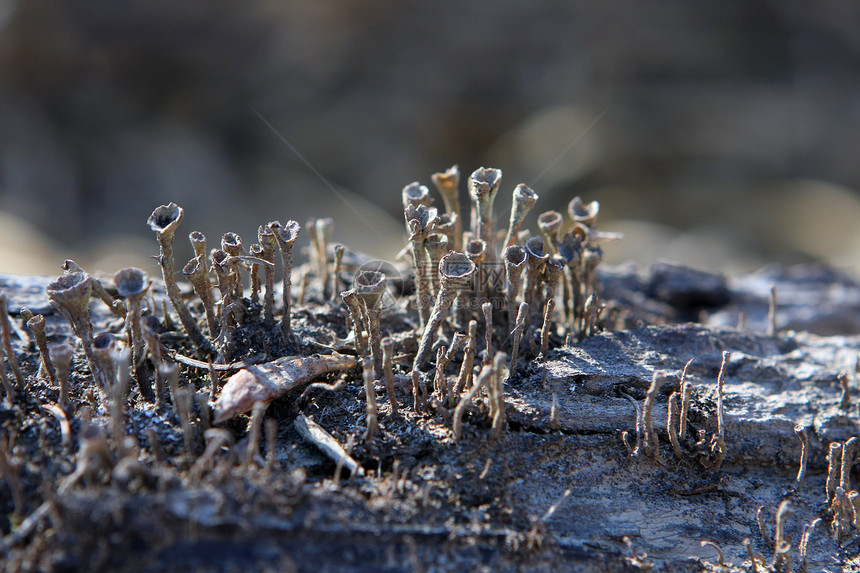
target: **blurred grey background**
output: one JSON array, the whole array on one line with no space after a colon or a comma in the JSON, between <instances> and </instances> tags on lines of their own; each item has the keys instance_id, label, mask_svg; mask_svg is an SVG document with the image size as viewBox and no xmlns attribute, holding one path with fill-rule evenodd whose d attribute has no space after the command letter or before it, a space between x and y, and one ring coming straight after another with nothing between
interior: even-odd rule
<instances>
[{"instance_id":1,"label":"blurred grey background","mask_svg":"<svg viewBox=\"0 0 860 573\"><path fill-rule=\"evenodd\" d=\"M174 200L187 210L180 236L199 228L215 245L225 231L239 232L250 245L261 222L329 216L336 219L335 240L389 258L403 245L400 188L457 162L466 175L479 166L501 167L505 173L497 211L505 221L511 191L518 182L530 183L542 197L535 211L562 210L574 194L602 202L602 229L625 232L628 239L606 248L611 261L672 259L716 270L750 269L765 263L822 260L855 269L860 256L860 4L853 0L823 0L813 5L795 0L590 0L463 0L454 4L429 0L227 1L215 0L0 0L0 271L57 273L64 258L72 256L88 269L109 272L131 264L157 271L149 257L158 250L145 221L155 206ZM183 240L179 257L191 252Z\"/></svg>"}]
</instances>

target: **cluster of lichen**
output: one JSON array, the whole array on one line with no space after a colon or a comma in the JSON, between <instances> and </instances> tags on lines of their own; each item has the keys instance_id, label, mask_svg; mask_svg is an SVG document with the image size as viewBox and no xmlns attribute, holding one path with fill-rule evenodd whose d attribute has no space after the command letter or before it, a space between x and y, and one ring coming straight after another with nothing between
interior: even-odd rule
<instances>
[{"instance_id":1,"label":"cluster of lichen","mask_svg":"<svg viewBox=\"0 0 860 573\"><path fill-rule=\"evenodd\" d=\"M144 443L158 459L159 435L151 428L129 437L131 385L137 387L138 409L148 409L180 430L186 453L178 459L182 468L205 459L233 438L215 425L212 408L219 395L220 375L259 362L275 362L312 349L329 348L356 357L352 360L333 360L331 370L361 367L367 405L366 444L372 447L378 426L377 383L385 390L389 415L398 418L397 383L412 388L412 416L440 415L456 440L463 436L466 413L488 416L496 437L505 427L505 382L523 357L547 356L550 341L579 340L598 328L601 305L597 296L595 269L604 256L596 241L607 236L594 228L600 205L575 198L568 207L572 221L566 230L562 214L550 210L538 217L539 235L523 230L524 219L537 200L537 194L522 183L513 190L513 205L507 226L498 225L492 209L501 184L501 170L480 168L467 181L472 214L468 225L459 204L460 173L455 167L431 177L445 204L445 213L436 209L429 188L414 182L403 189L402 196L412 262L411 276L399 277L404 304L389 308L383 303L395 278L356 263L365 259L332 241L334 223L329 219L310 220L305 228L311 241L309 262L300 266L302 281L297 295L292 288L293 248L301 230L297 221L260 225L256 243L245 248L239 234L225 233L219 247L208 251L206 238L197 230L188 235L195 255L177 273L174 246L184 209L173 203L156 208L147 221L158 241L162 285L137 268L120 269L109 281L90 275L69 259L64 274L47 286L46 293L53 307L68 320L88 366L91 382L75 386L74 349L68 340L48 341L45 316L22 311L42 360L37 376L59 391L59 399L49 410L61 424L64 447L70 448L74 427L80 440L75 471L63 480L63 487L123 471L128 479L147 473L140 462L139 449ZM306 308L305 302L327 309L322 318L348 316L350 328L342 339L313 339L321 330L294 323L292 307ZM0 380L10 401L28 386L11 346L7 311L0 313L6 362L0 361ZM263 404L277 397L277 392L264 397L254 411L249 450L256 450ZM101 299L114 320L93 325L91 298ZM180 365L200 372L181 381ZM407 313L404 321L389 320L395 313ZM105 416L107 428L90 421ZM391 331L411 322L416 328ZM325 333L344 332L333 325ZM8 459L0 446L0 462ZM198 457L205 439L207 452Z\"/></svg>"}]
</instances>

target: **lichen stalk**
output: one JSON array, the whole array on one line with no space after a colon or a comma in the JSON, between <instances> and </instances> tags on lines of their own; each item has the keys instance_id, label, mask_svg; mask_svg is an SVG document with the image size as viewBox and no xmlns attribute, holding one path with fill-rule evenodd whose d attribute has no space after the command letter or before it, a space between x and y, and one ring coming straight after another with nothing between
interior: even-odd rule
<instances>
[{"instance_id":1,"label":"lichen stalk","mask_svg":"<svg viewBox=\"0 0 860 573\"><path fill-rule=\"evenodd\" d=\"M383 355L383 366L385 379L386 389L391 409L391 416L395 418L398 414L398 404L395 392L395 382L393 368L394 341L389 336L382 339L381 344Z\"/></svg>"},{"instance_id":2,"label":"lichen stalk","mask_svg":"<svg viewBox=\"0 0 860 573\"><path fill-rule=\"evenodd\" d=\"M538 195L530 188L524 184L518 184L513 193L513 199L508 230L504 244L505 249L515 245L517 241L517 237L527 213L533 208L538 199Z\"/></svg>"},{"instance_id":3,"label":"lichen stalk","mask_svg":"<svg viewBox=\"0 0 860 573\"><path fill-rule=\"evenodd\" d=\"M12 327L10 323L8 312L8 300L5 293L0 293L0 331L2 331L2 337L3 345L7 360L11 368L17 384L18 388L23 389L26 387L26 380L22 372L12 345L11 338Z\"/></svg>"},{"instance_id":4,"label":"lichen stalk","mask_svg":"<svg viewBox=\"0 0 860 573\"><path fill-rule=\"evenodd\" d=\"M160 248L158 259L169 300L177 313L183 326L195 347L201 352L206 353L209 349L209 344L203 336L183 300L175 278L173 244L176 230L183 217L183 209L172 202L167 205L160 206L154 210L148 220L149 227L156 233Z\"/></svg>"},{"instance_id":5,"label":"lichen stalk","mask_svg":"<svg viewBox=\"0 0 860 573\"><path fill-rule=\"evenodd\" d=\"M274 267L265 264L264 269L265 290L264 299L264 321L269 324L274 324ZM268 226L261 226L258 229L258 241L262 248L262 258L270 263L274 263L274 257L277 246L277 241L274 231Z\"/></svg>"},{"instance_id":6,"label":"lichen stalk","mask_svg":"<svg viewBox=\"0 0 860 573\"><path fill-rule=\"evenodd\" d=\"M474 360L477 353L477 321L471 319L467 329L466 344L464 352L464 357L458 374L457 381L454 387L454 393L458 396L468 387L473 372L474 364Z\"/></svg>"},{"instance_id":7,"label":"lichen stalk","mask_svg":"<svg viewBox=\"0 0 860 573\"><path fill-rule=\"evenodd\" d=\"M428 274L429 265L425 245L426 236L432 231L439 214L435 208L428 208L422 204L417 207L410 205L405 209L404 213L411 249L416 279L416 286L417 306L419 314L420 325L423 329L429 319L432 298L429 293Z\"/></svg>"},{"instance_id":8,"label":"lichen stalk","mask_svg":"<svg viewBox=\"0 0 860 573\"><path fill-rule=\"evenodd\" d=\"M40 354L42 365L52 385L56 386L58 384L56 370L50 356L45 328L45 316L40 314L32 317L27 320L27 325L33 334L35 342Z\"/></svg>"},{"instance_id":9,"label":"lichen stalk","mask_svg":"<svg viewBox=\"0 0 860 573\"><path fill-rule=\"evenodd\" d=\"M413 364L413 369L420 370L428 359L432 344L439 327L459 289L464 288L477 270L473 262L465 255L461 253L451 252L443 258L440 264L440 288L433 311L424 330Z\"/></svg>"},{"instance_id":10,"label":"lichen stalk","mask_svg":"<svg viewBox=\"0 0 860 573\"><path fill-rule=\"evenodd\" d=\"M477 238L484 241L488 247L487 261L492 262L496 260L493 220L493 205L501 183L502 173L501 169L487 168L479 168L470 175L468 182L469 191L475 206L477 216L476 220L477 226L472 230Z\"/></svg>"},{"instance_id":11,"label":"lichen stalk","mask_svg":"<svg viewBox=\"0 0 860 573\"><path fill-rule=\"evenodd\" d=\"M372 358L366 357L361 360L362 365L364 386L366 395L366 416L367 424L365 436L365 441L368 446L372 444L378 429L378 410L374 385L374 370Z\"/></svg>"},{"instance_id":12,"label":"lichen stalk","mask_svg":"<svg viewBox=\"0 0 860 573\"><path fill-rule=\"evenodd\" d=\"M281 324L285 341L291 334L291 279L293 260L293 246L298 237L300 226L296 221L290 220L284 226L277 221L269 223L269 227L273 232L282 254L283 276L283 312ZM317 220L318 235L325 235L330 231L331 225L320 224L325 220ZM328 281L323 277L324 285ZM326 268L328 263L324 260Z\"/></svg>"},{"instance_id":13,"label":"lichen stalk","mask_svg":"<svg viewBox=\"0 0 860 573\"><path fill-rule=\"evenodd\" d=\"M216 314L214 308L214 301L209 280L204 261L206 257L199 255L192 259L183 267L182 272L183 276L190 282L195 292L202 302L206 316L209 330L211 338L217 336L219 330L219 326Z\"/></svg>"},{"instance_id":14,"label":"lichen stalk","mask_svg":"<svg viewBox=\"0 0 860 573\"><path fill-rule=\"evenodd\" d=\"M431 176L432 183L442 196L446 211L452 218L453 228L452 233L453 239L450 243L450 247L454 250L459 252L462 248L462 215L459 197L459 190L460 172L458 166L455 165L443 172L436 173Z\"/></svg>"},{"instance_id":15,"label":"lichen stalk","mask_svg":"<svg viewBox=\"0 0 860 573\"><path fill-rule=\"evenodd\" d=\"M506 294L506 302L509 326L514 323L516 317L517 305L516 301L519 294L522 281L522 274L526 267L528 260L528 254L524 248L516 245L512 245L505 248L503 255L503 260L505 268L506 278L505 290Z\"/></svg>"},{"instance_id":16,"label":"lichen stalk","mask_svg":"<svg viewBox=\"0 0 860 573\"><path fill-rule=\"evenodd\" d=\"M463 434L463 416L480 390L489 383L495 373L492 364L486 364L482 369L477 378L475 383L469 391L458 404L454 412L452 426L454 441L461 441Z\"/></svg>"}]
</instances>

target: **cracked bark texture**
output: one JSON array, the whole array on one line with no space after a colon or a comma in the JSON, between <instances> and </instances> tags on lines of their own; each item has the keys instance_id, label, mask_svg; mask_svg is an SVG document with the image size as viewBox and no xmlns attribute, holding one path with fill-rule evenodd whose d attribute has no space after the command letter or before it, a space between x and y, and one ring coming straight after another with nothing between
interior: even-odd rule
<instances>
[{"instance_id":1,"label":"cracked bark texture","mask_svg":"<svg viewBox=\"0 0 860 573\"><path fill-rule=\"evenodd\" d=\"M272 405L278 424L275 472L221 465L197 481L152 469L150 479L159 485L136 490L116 486L86 487L52 495L51 537L41 529L10 550L17 563L117 570L227 570L231 568L312 571L459 571L463 570L698 571L715 567L714 550L700 545L704 539L723 548L728 570L749 571L751 563L741 543L746 537L769 566L774 552L756 526L756 512L762 505L770 537L777 506L789 498L792 510L785 526L797 567L797 548L804 528L819 516L825 520L809 540L809 570L849 570L860 565L856 529L838 543L830 531L825 490L827 444L860 435L860 396L854 370L860 347L860 287L853 279L823 267L772 268L732 279L666 264L644 270L617 267L602 274L602 291L623 330L603 331L576 345L555 347L544 362L534 361L514 373L504 389L509 427L496 443L489 441L490 424L479 416L467 416L463 441L453 442L450 425L437 415L392 420L381 411L381 446L372 451L358 444L352 453L363 465L368 475L335 483L330 477L336 470L323 454L303 442L293 425L293 395ZM619 435L625 430L635 437L635 410L630 398L641 404L655 370L668 375L654 406L654 425L660 441L659 457L630 457ZM683 459L676 460L665 431L668 396L679 389L680 369L693 357L687 376L693 388ZM361 393L357 382L339 392L325 392L308 411L339 440L361 418L361 409L345 410L344 401ZM709 468L696 439L716 433L716 381L723 350L731 351L724 386L727 455L719 469ZM49 313L41 279L0 276L0 287L10 295L11 307ZM809 470L797 491L792 491L802 449L794 425L805 427L809 436ZM766 335L767 309L771 283L779 290L778 334ZM838 375L851 372L849 408L840 409L842 390ZM55 315L48 314L56 334L65 328ZM550 425L554 393L557 399L557 425ZM46 470L66 474L71 468L59 464ZM746 317L743 331L736 328L741 311Z\"/></svg>"}]
</instances>

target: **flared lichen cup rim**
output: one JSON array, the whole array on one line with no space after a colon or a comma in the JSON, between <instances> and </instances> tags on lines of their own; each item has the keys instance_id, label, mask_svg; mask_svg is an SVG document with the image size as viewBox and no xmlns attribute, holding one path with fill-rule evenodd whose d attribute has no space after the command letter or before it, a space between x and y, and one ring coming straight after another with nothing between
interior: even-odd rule
<instances>
[{"instance_id":1,"label":"flared lichen cup rim","mask_svg":"<svg viewBox=\"0 0 860 573\"><path fill-rule=\"evenodd\" d=\"M416 181L405 186L402 190L402 196L405 204L427 204L430 199L430 192L428 187Z\"/></svg>"},{"instance_id":2,"label":"flared lichen cup rim","mask_svg":"<svg viewBox=\"0 0 860 573\"><path fill-rule=\"evenodd\" d=\"M119 294L126 298L143 295L149 287L149 279L147 273L139 268L132 267L129 267L118 270L114 275L114 283Z\"/></svg>"},{"instance_id":3,"label":"flared lichen cup rim","mask_svg":"<svg viewBox=\"0 0 860 573\"><path fill-rule=\"evenodd\" d=\"M459 185L460 175L459 167L455 164L447 169L443 172L438 172L431 175L431 180L438 189L455 189Z\"/></svg>"},{"instance_id":4,"label":"flared lichen cup rim","mask_svg":"<svg viewBox=\"0 0 860 573\"><path fill-rule=\"evenodd\" d=\"M270 229L279 243L289 245L293 244L297 239L301 228L299 223L294 220L290 220L285 224L281 224L280 221L274 221L268 224Z\"/></svg>"},{"instance_id":5,"label":"flared lichen cup rim","mask_svg":"<svg viewBox=\"0 0 860 573\"><path fill-rule=\"evenodd\" d=\"M147 221L151 229L160 235L165 235L174 233L181 221L184 213L183 209L175 203L171 203L157 207L152 213Z\"/></svg>"},{"instance_id":6,"label":"flared lichen cup rim","mask_svg":"<svg viewBox=\"0 0 860 573\"><path fill-rule=\"evenodd\" d=\"M568 210L569 214L574 221L582 223L589 226L595 221L599 213L600 205L596 200L586 204L582 201L581 197L577 196L568 203Z\"/></svg>"},{"instance_id":7,"label":"flared lichen cup rim","mask_svg":"<svg viewBox=\"0 0 860 573\"><path fill-rule=\"evenodd\" d=\"M467 243L465 251L466 255L471 258L479 257L485 255L487 250L487 244L485 240L479 239L472 239Z\"/></svg>"},{"instance_id":8,"label":"flared lichen cup rim","mask_svg":"<svg viewBox=\"0 0 860 573\"><path fill-rule=\"evenodd\" d=\"M425 247L429 250L434 250L445 249L449 243L449 239L447 235L438 232L434 232L427 235L425 242Z\"/></svg>"},{"instance_id":9,"label":"flared lichen cup rim","mask_svg":"<svg viewBox=\"0 0 860 573\"><path fill-rule=\"evenodd\" d=\"M375 270L363 270L356 274L353 281L353 287L356 294L364 300L368 308L376 308L381 300L385 292L387 284L387 277L383 272Z\"/></svg>"},{"instance_id":10,"label":"flared lichen cup rim","mask_svg":"<svg viewBox=\"0 0 860 573\"><path fill-rule=\"evenodd\" d=\"M543 239L541 237L535 236L528 239L524 245L525 249L528 254L530 259L545 260L550 256L545 252L544 247L545 247Z\"/></svg>"},{"instance_id":11,"label":"flared lichen cup rim","mask_svg":"<svg viewBox=\"0 0 860 573\"><path fill-rule=\"evenodd\" d=\"M524 247L517 245L513 245L506 248L503 253L503 260L505 264L515 267L522 267L528 261L528 253Z\"/></svg>"},{"instance_id":12,"label":"flared lichen cup rim","mask_svg":"<svg viewBox=\"0 0 860 573\"><path fill-rule=\"evenodd\" d=\"M551 210L552 211L547 211L538 216L537 222L539 229L547 233L557 231L561 226L563 222L563 215L557 211Z\"/></svg>"},{"instance_id":13,"label":"flared lichen cup rim","mask_svg":"<svg viewBox=\"0 0 860 573\"><path fill-rule=\"evenodd\" d=\"M501 182L502 174L502 170L497 168L492 168L480 167L471 174L469 180L469 184L471 193L475 198L480 198L486 195L491 195L498 191Z\"/></svg>"},{"instance_id":14,"label":"flared lichen cup rim","mask_svg":"<svg viewBox=\"0 0 860 573\"><path fill-rule=\"evenodd\" d=\"M405 209L404 213L407 224L411 227L417 225L417 231L426 231L438 221L438 210L434 207L428 207L422 204L417 206L409 204Z\"/></svg>"},{"instance_id":15,"label":"flared lichen cup rim","mask_svg":"<svg viewBox=\"0 0 860 573\"><path fill-rule=\"evenodd\" d=\"M453 251L451 251L442 258L439 265L439 271L440 275L444 280L451 281L460 281L467 280L477 272L477 266L466 254Z\"/></svg>"},{"instance_id":16,"label":"flared lichen cup rim","mask_svg":"<svg viewBox=\"0 0 860 573\"><path fill-rule=\"evenodd\" d=\"M80 303L82 300L85 304L88 302L92 289L91 277L87 274L83 272L72 272L60 276L46 287L46 292L50 300L63 306Z\"/></svg>"},{"instance_id":17,"label":"flared lichen cup rim","mask_svg":"<svg viewBox=\"0 0 860 573\"><path fill-rule=\"evenodd\" d=\"M536 203L539 197L535 191L525 184L521 183L515 187L513 194L513 199L515 204L529 208L533 207Z\"/></svg>"},{"instance_id":18,"label":"flared lichen cup rim","mask_svg":"<svg viewBox=\"0 0 860 573\"><path fill-rule=\"evenodd\" d=\"M191 278L197 276L204 268L203 263L203 259L202 255L198 255L188 261L185 265L182 270L182 274L187 277Z\"/></svg>"}]
</instances>

